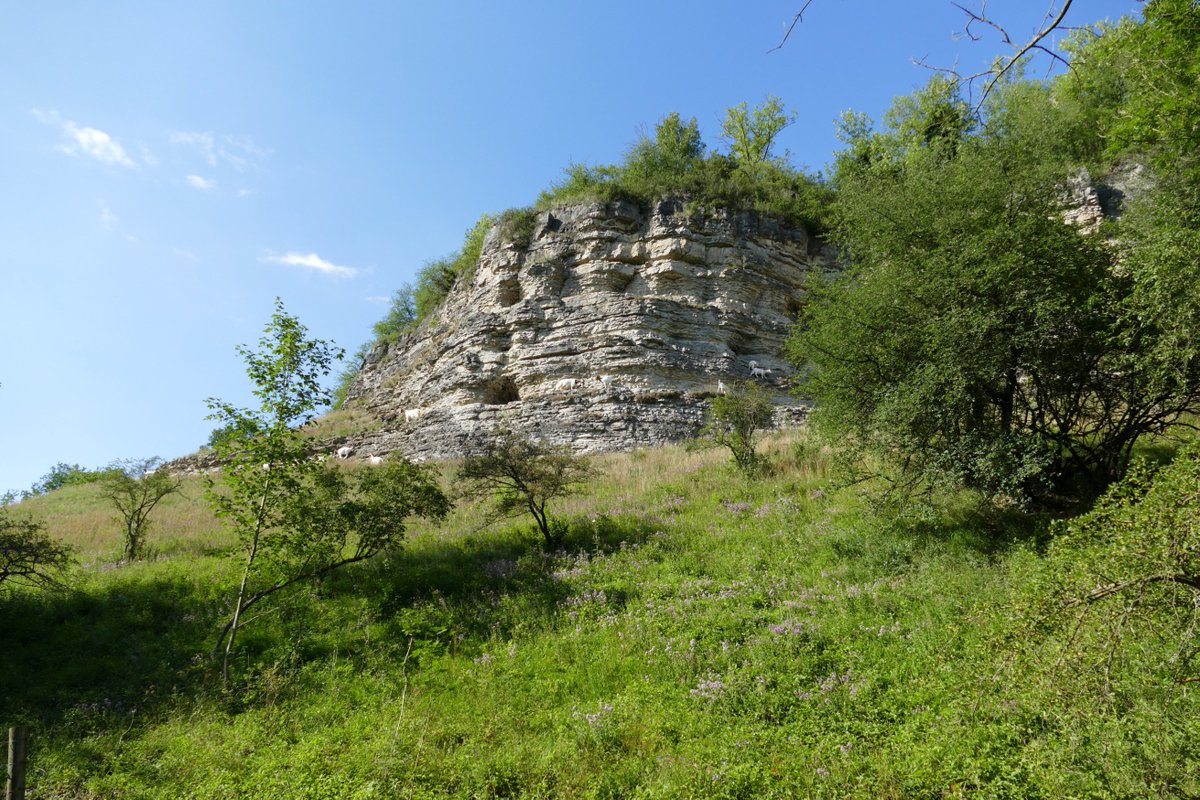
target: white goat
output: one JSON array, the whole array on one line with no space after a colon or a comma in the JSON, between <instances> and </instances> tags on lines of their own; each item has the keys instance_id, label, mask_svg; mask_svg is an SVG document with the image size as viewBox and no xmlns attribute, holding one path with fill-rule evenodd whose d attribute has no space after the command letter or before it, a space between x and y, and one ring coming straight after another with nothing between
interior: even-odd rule
<instances>
[{"instance_id":1,"label":"white goat","mask_svg":"<svg viewBox=\"0 0 1200 800\"><path fill-rule=\"evenodd\" d=\"M751 369L755 369L759 366L759 362L755 360L750 360L748 363Z\"/></svg>"},{"instance_id":2,"label":"white goat","mask_svg":"<svg viewBox=\"0 0 1200 800\"><path fill-rule=\"evenodd\" d=\"M348 459L353 455L354 449L348 446L343 446L338 448L335 454L337 459L342 460Z\"/></svg>"},{"instance_id":3,"label":"white goat","mask_svg":"<svg viewBox=\"0 0 1200 800\"><path fill-rule=\"evenodd\" d=\"M606 391L611 391L615 381L615 375L598 375L597 380L602 383L603 386Z\"/></svg>"},{"instance_id":4,"label":"white goat","mask_svg":"<svg viewBox=\"0 0 1200 800\"><path fill-rule=\"evenodd\" d=\"M579 380L575 378L564 378L557 381L554 387L556 391L571 391L575 389Z\"/></svg>"},{"instance_id":5,"label":"white goat","mask_svg":"<svg viewBox=\"0 0 1200 800\"><path fill-rule=\"evenodd\" d=\"M422 414L422 408L416 408L414 409L406 409L404 412L405 421L417 421Z\"/></svg>"},{"instance_id":6,"label":"white goat","mask_svg":"<svg viewBox=\"0 0 1200 800\"><path fill-rule=\"evenodd\" d=\"M757 377L766 379L771 374L772 370L754 366L751 370L751 377L753 378Z\"/></svg>"},{"instance_id":7,"label":"white goat","mask_svg":"<svg viewBox=\"0 0 1200 800\"><path fill-rule=\"evenodd\" d=\"M384 458L373 453L368 457L368 463L372 466L381 466L384 462Z\"/></svg>"},{"instance_id":8,"label":"white goat","mask_svg":"<svg viewBox=\"0 0 1200 800\"><path fill-rule=\"evenodd\" d=\"M717 389L717 393L720 395L725 395L727 392L727 386L720 380L718 380Z\"/></svg>"}]
</instances>

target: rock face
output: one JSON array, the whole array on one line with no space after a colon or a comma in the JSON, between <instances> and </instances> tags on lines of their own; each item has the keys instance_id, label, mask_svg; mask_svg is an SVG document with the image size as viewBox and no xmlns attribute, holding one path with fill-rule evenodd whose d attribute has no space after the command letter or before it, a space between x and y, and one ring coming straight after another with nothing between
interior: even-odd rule
<instances>
[{"instance_id":1,"label":"rock face","mask_svg":"<svg viewBox=\"0 0 1200 800\"><path fill-rule=\"evenodd\" d=\"M505 241L497 227L487 237L474 275L459 281L440 308L416 330L389 344L379 344L367 355L347 395L346 408L363 408L384 422L380 430L348 440L360 452L399 452L412 457L449 457L471 452L498 423L582 451L622 450L682 439L697 433L707 401L724 384L751 379L753 368L770 371L755 378L772 392L779 424L802 420L807 406L790 392L792 371L783 357L784 340L800 306L806 273L836 268L836 256L803 230L752 212L688 212L682 202L665 199L648 211L625 201L568 206L540 213L528 244Z\"/></svg>"}]
</instances>

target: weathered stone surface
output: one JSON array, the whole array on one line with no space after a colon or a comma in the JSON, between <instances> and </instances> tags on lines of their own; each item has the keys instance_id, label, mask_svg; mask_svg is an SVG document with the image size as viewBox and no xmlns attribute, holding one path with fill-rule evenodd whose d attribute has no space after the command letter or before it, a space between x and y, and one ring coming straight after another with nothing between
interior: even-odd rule
<instances>
[{"instance_id":1,"label":"weathered stone surface","mask_svg":"<svg viewBox=\"0 0 1200 800\"><path fill-rule=\"evenodd\" d=\"M833 255L800 229L751 212L686 212L682 203L666 199L647 212L628 202L582 204L541 213L528 247L503 240L497 228L488 235L475 274L458 284L432 318L391 345L379 345L367 355L348 394L345 406L363 408L385 422L382 430L352 438L359 451L396 452L415 457L454 457L470 451L490 429L502 423L542 439L568 443L581 452L619 450L683 439L696 434L708 399L717 392L718 383L750 378L752 361L771 373L760 380L771 389L781 423L801 420L807 406L790 392L792 370L783 357L783 343L800 304L806 272L833 268ZM406 418L405 411L420 410L419 419ZM598 376L612 375L607 387ZM574 378L574 388L559 383Z\"/></svg>"}]
</instances>

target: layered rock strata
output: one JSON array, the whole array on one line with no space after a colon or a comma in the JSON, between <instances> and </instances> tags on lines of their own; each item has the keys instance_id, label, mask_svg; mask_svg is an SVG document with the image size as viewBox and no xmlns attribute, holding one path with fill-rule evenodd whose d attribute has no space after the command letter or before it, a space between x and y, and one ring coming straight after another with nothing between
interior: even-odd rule
<instances>
[{"instance_id":1,"label":"layered rock strata","mask_svg":"<svg viewBox=\"0 0 1200 800\"><path fill-rule=\"evenodd\" d=\"M550 442L569 443L580 452L622 450L683 439L697 433L708 401L725 384L754 379L768 389L778 407L778 424L802 420L807 405L791 393L793 370L783 356L784 342L801 304L807 274L834 268L835 256L801 229L753 212L689 212L681 201L663 200L647 211L627 201L568 206L539 214L528 244L506 240L498 227L488 234L475 273L458 282L438 311L413 332L370 350L347 394L346 407L364 409L383 422L380 430L343 440L362 452L399 452L412 457L452 457L473 451L492 428L502 424Z\"/></svg>"}]
</instances>

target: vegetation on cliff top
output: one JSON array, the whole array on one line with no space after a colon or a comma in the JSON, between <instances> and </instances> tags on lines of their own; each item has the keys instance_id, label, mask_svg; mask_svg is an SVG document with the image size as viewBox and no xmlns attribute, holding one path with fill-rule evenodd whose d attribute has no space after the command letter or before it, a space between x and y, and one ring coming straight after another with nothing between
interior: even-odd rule
<instances>
[{"instance_id":1,"label":"vegetation on cliff top","mask_svg":"<svg viewBox=\"0 0 1200 800\"><path fill-rule=\"evenodd\" d=\"M762 211L819 234L825 230L832 193L821 177L792 167L786 155L774 154L776 135L796 119L777 97L769 97L760 105L750 109L745 102L727 110L721 134L730 152L714 152L702 141L695 117L685 121L674 111L657 123L653 137L641 134L618 165L569 165L562 180L541 193L533 206L482 215L466 233L458 252L427 263L418 271L415 284L404 284L394 295L387 315L374 326L375 340L364 345L339 378L335 402L340 405L365 355L374 344L391 343L432 315L458 280L469 280L482 250L483 241L490 228L498 225L501 238L528 246L537 212L564 204L597 201L628 200L645 207L664 197L679 198L696 207Z\"/></svg>"}]
</instances>

